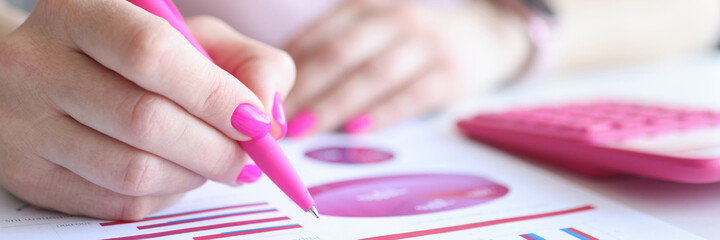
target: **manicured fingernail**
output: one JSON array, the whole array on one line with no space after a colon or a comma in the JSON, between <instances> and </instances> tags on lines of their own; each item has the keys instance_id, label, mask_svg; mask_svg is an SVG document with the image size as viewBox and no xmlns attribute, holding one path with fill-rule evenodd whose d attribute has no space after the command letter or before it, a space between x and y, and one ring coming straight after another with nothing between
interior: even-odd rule
<instances>
[{"instance_id":1,"label":"manicured fingernail","mask_svg":"<svg viewBox=\"0 0 720 240\"><path fill-rule=\"evenodd\" d=\"M368 114L362 114L347 122L344 127L345 132L349 134L359 134L364 133L370 130L373 126L373 121L372 117Z\"/></svg>"},{"instance_id":2,"label":"manicured fingernail","mask_svg":"<svg viewBox=\"0 0 720 240\"><path fill-rule=\"evenodd\" d=\"M261 169L256 165L251 163L247 163L243 168L236 180L236 182L247 183L252 183L256 181L261 177L262 173Z\"/></svg>"},{"instance_id":3,"label":"manicured fingernail","mask_svg":"<svg viewBox=\"0 0 720 240\"><path fill-rule=\"evenodd\" d=\"M238 106L233 113L231 120L231 124L240 132L253 139L259 138L265 136L269 132L271 125L271 121L269 116L255 107L247 103L243 103Z\"/></svg>"},{"instance_id":4,"label":"manicured fingernail","mask_svg":"<svg viewBox=\"0 0 720 240\"><path fill-rule=\"evenodd\" d=\"M292 137L301 137L309 133L312 128L316 125L316 116L313 112L309 111L303 111L297 115L288 122L287 136Z\"/></svg>"},{"instance_id":5,"label":"manicured fingernail","mask_svg":"<svg viewBox=\"0 0 720 240\"><path fill-rule=\"evenodd\" d=\"M283 138L286 135L287 131L287 122L284 108L281 97L277 92L274 96L273 108L272 109L272 114L275 121L281 128L281 132L277 139L279 139Z\"/></svg>"}]
</instances>

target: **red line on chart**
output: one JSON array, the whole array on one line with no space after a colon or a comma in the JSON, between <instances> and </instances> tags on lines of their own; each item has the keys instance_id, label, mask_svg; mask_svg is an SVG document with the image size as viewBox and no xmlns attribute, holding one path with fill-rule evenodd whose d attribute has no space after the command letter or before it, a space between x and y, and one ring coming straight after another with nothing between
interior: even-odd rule
<instances>
[{"instance_id":1,"label":"red line on chart","mask_svg":"<svg viewBox=\"0 0 720 240\"><path fill-rule=\"evenodd\" d=\"M288 217L278 217L274 218L258 219L256 220L242 221L226 223L204 226L188 228L174 230L161 232L138 235L122 237L106 239L107 240L129 240L144 239L162 237L167 236L187 233L222 228L252 224L269 222L287 220L291 219Z\"/></svg>"},{"instance_id":2,"label":"red line on chart","mask_svg":"<svg viewBox=\"0 0 720 240\"><path fill-rule=\"evenodd\" d=\"M259 203L255 203L236 205L216 208L199 210L195 211L173 214L150 217L141 220L135 221L119 221L100 223L101 226L107 226L123 224L134 223L154 220L161 219L176 217L208 212L224 210L231 209L239 208L257 206L266 205L269 203L263 202Z\"/></svg>"},{"instance_id":3,"label":"red line on chart","mask_svg":"<svg viewBox=\"0 0 720 240\"><path fill-rule=\"evenodd\" d=\"M136 226L140 230L161 227L169 226L193 222L202 221L221 218L239 216L246 215L263 213L270 212L276 212L276 209L262 209L264 210L251 211L231 213L194 218L172 221L161 223L148 225Z\"/></svg>"},{"instance_id":4,"label":"red line on chart","mask_svg":"<svg viewBox=\"0 0 720 240\"><path fill-rule=\"evenodd\" d=\"M549 217L596 209L592 206L589 205L576 208L552 212L531 215L500 219L480 222L461 225L445 227L433 229L424 230L380 236L362 239L363 240L387 240L400 239L424 236L451 232L471 229L500 224Z\"/></svg>"},{"instance_id":5,"label":"red line on chart","mask_svg":"<svg viewBox=\"0 0 720 240\"><path fill-rule=\"evenodd\" d=\"M260 228L256 229L244 230L234 232L230 232L218 234L204 236L198 237L194 237L193 240L209 240L230 237L244 235L254 234L258 233L275 231L282 230L290 229L301 228L301 226L297 224L292 224L294 225L289 225L272 227Z\"/></svg>"}]
</instances>

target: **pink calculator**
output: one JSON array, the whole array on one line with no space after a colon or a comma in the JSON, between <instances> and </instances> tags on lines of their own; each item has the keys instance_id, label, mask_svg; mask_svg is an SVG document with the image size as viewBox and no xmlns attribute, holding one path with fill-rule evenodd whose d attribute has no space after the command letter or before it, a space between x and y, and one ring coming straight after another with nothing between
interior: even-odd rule
<instances>
[{"instance_id":1,"label":"pink calculator","mask_svg":"<svg viewBox=\"0 0 720 240\"><path fill-rule=\"evenodd\" d=\"M572 170L585 174L599 177L623 174L628 174L671 181L691 183L707 183L720 181L720 113L708 110L670 107L611 101L602 101L583 104L562 105L520 109L497 113L483 113L457 123L461 131L472 138L506 150L522 154Z\"/></svg>"}]
</instances>

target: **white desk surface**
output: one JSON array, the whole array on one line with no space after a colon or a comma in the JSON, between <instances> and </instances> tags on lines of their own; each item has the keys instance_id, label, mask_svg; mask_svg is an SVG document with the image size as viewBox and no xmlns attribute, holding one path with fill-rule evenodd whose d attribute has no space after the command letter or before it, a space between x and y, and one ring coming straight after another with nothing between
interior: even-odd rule
<instances>
[{"instance_id":1,"label":"white desk surface","mask_svg":"<svg viewBox=\"0 0 720 240\"><path fill-rule=\"evenodd\" d=\"M560 76L549 76L502 91L482 100L482 109L519 105L535 105L547 102L571 102L576 99L616 98L633 99L677 105L704 107L720 110L720 54L715 54L659 63L643 66L594 72L578 73ZM591 179L547 166L540 166L548 171L556 173L569 181L574 182L609 198L686 230L709 239L717 239L720 234L720 183L695 185L675 183L630 177L607 180ZM478 111L478 103L474 106L459 110L466 115Z\"/></svg>"}]
</instances>

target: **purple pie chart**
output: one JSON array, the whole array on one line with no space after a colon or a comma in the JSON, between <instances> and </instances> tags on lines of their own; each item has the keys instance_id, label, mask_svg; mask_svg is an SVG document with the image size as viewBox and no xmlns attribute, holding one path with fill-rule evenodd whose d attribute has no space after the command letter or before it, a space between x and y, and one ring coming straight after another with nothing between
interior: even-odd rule
<instances>
[{"instance_id":1,"label":"purple pie chart","mask_svg":"<svg viewBox=\"0 0 720 240\"><path fill-rule=\"evenodd\" d=\"M416 215L440 212L475 206L497 199L507 194L510 189L499 184L478 176L454 174L408 174L357 179L332 183L311 187L309 190L315 201L320 214L325 215L343 217L386 217Z\"/></svg>"},{"instance_id":2,"label":"purple pie chart","mask_svg":"<svg viewBox=\"0 0 720 240\"><path fill-rule=\"evenodd\" d=\"M393 154L389 152L381 150L364 147L326 147L308 151L305 155L310 158L321 161L326 162L349 164L364 164L384 162L393 158Z\"/></svg>"}]
</instances>

